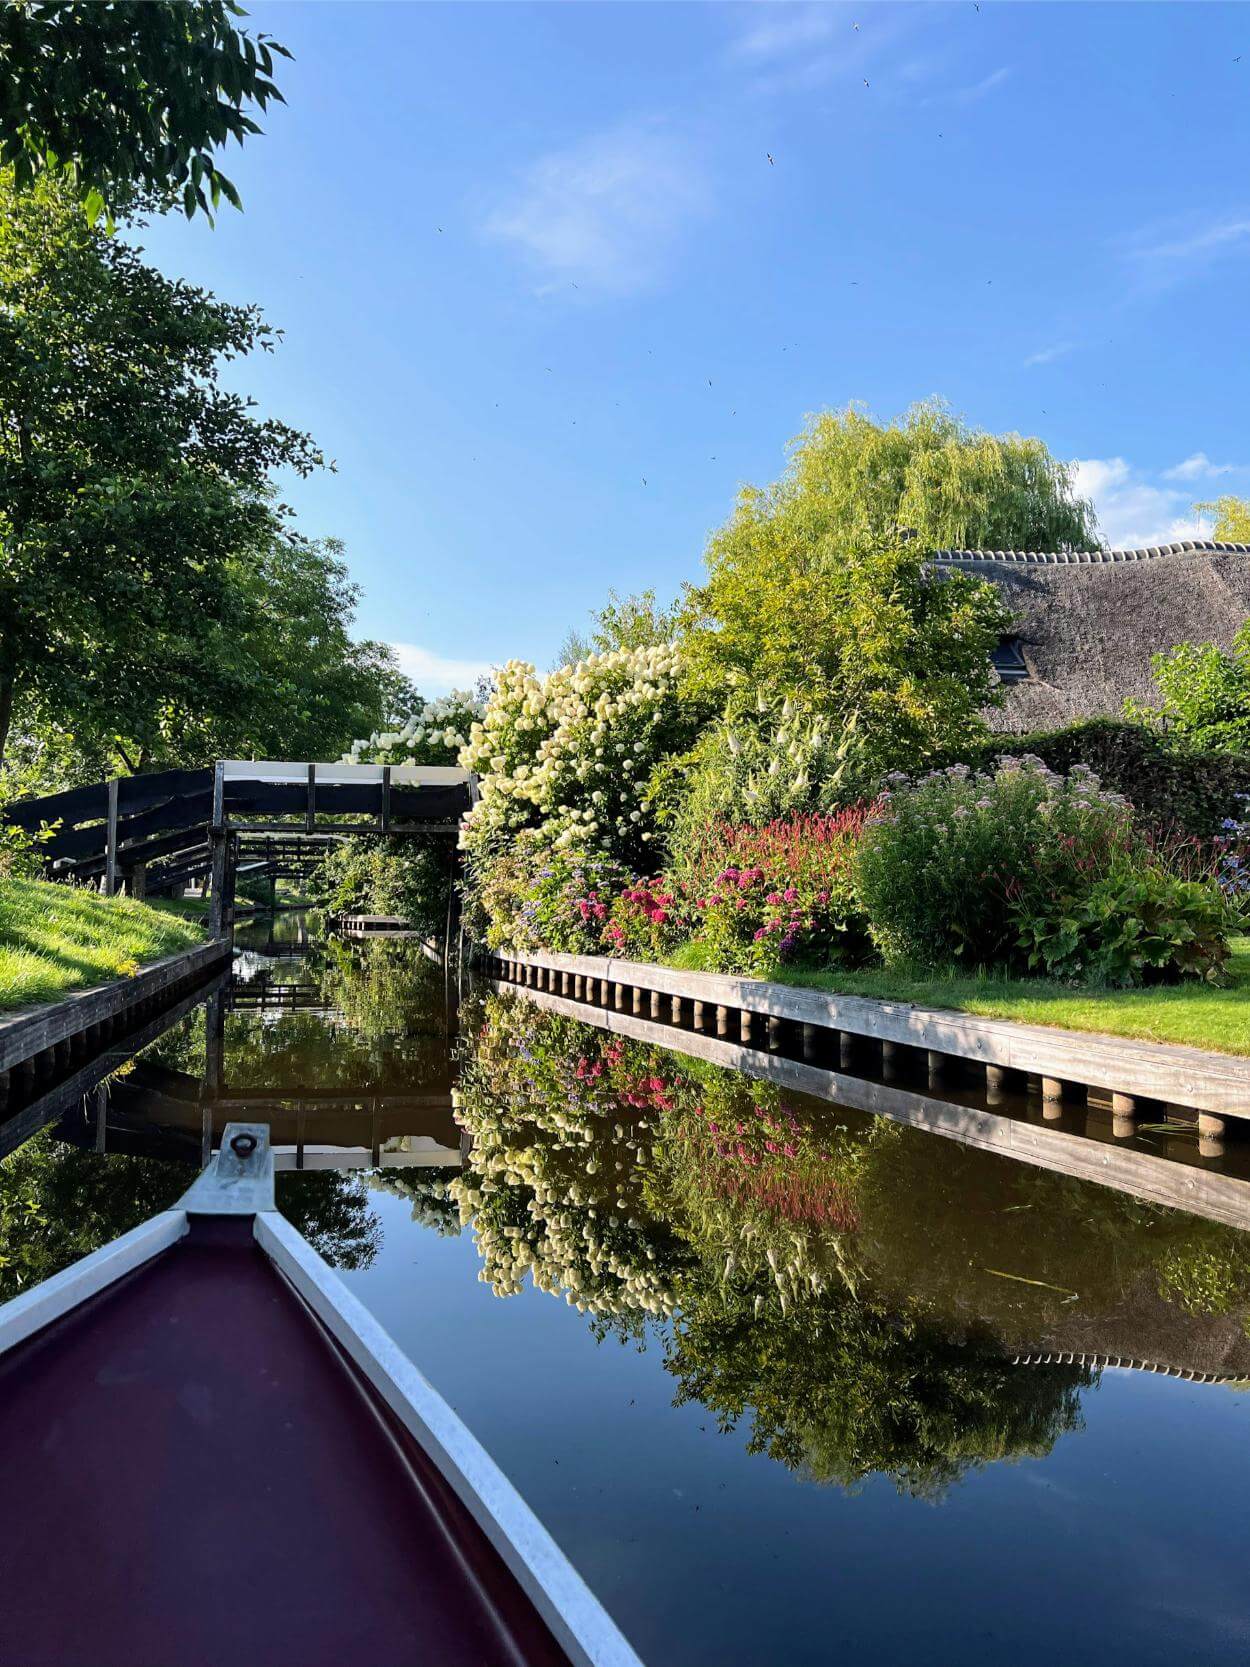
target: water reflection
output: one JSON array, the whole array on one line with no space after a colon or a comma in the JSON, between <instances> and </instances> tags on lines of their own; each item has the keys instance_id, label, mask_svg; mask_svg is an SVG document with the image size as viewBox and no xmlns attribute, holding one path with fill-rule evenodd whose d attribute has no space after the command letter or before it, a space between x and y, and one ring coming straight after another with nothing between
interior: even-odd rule
<instances>
[{"instance_id":1,"label":"water reflection","mask_svg":"<svg viewBox=\"0 0 1250 1667\"><path fill-rule=\"evenodd\" d=\"M500 1295L516 1295L527 1277L619 1331L672 1317L658 1335L681 1400L695 1399L717 1413L723 1429L747 1423L750 1446L810 1476L849 1484L878 1471L912 1492L941 1489L976 1463L1043 1454L1079 1421L1078 1390L1096 1382L1097 1371L1082 1363L1019 1365L1021 1356L1067 1352L1140 1359L1226 1380L1249 1376L1250 1249L1236 1231L809 1099L584 1026L512 995L489 997L462 1071L459 1114L473 1137L468 1167L451 1186L475 1235L485 1274Z\"/></svg>"},{"instance_id":2,"label":"water reflection","mask_svg":"<svg viewBox=\"0 0 1250 1667\"><path fill-rule=\"evenodd\" d=\"M1085 1430L1115 1386L1156 1384L1142 1372L1107 1372L1116 1361L1205 1380L1157 1390L1205 1396L1209 1417L1242 1403L1227 1391L1250 1379L1250 1239L1228 1226L907 1126L850 1102L805 1094L779 1076L754 1079L592 1024L517 992L480 990L459 1004L453 984L410 943L326 943L293 918L254 927L234 976L131 1056L103 1060L104 1092L82 1074L38 1103L45 1126L0 1162L0 1297L15 1293L175 1201L230 1117L270 1121L279 1164L278 1204L439 1381L454 1384L481 1432L554 1526L563 1522L603 1581L645 1567L648 1593L630 1597L645 1638L675 1486L634 1502L627 1527L594 1501L632 1436L609 1386L634 1379L639 1350L673 1431L693 1411L705 1475L753 1454L753 1475L822 1501L860 1501L877 1479L893 1499L951 1502L1028 1459L1044 1475L1075 1452L1095 1494L1112 1446ZM776 1625L777 1659L825 1659L809 1635L822 1613L819 1588ZM535 1440L583 1421L593 1435L549 1472L534 1470ZM727 1659L733 1645L680 1626L656 1659ZM485 1308L470 1301L471 1272L502 1300ZM1170 1514L1162 1483L1149 1502L1161 1534ZM656 1435L654 1481L678 1461ZM672 1588L701 1583L696 1554ZM987 1505L978 1536L1003 1526ZM558 1334L544 1316L574 1307Z\"/></svg>"}]
</instances>

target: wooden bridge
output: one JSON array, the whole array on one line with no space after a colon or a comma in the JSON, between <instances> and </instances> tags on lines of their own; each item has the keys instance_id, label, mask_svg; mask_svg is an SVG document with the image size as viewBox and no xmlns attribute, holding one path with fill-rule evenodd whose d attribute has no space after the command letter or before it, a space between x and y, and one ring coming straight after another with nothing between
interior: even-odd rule
<instances>
[{"instance_id":1,"label":"wooden bridge","mask_svg":"<svg viewBox=\"0 0 1250 1667\"><path fill-rule=\"evenodd\" d=\"M305 874L329 844L353 834L376 833L398 838L453 837L477 794L476 777L456 767L396 766L233 760L200 769L163 771L122 778L13 803L4 811L4 821L29 833L51 830L39 846L49 877L99 883L108 895L123 889L136 896L169 892L208 874L213 878L215 936L229 928L234 881L240 873L278 878Z\"/></svg>"}]
</instances>

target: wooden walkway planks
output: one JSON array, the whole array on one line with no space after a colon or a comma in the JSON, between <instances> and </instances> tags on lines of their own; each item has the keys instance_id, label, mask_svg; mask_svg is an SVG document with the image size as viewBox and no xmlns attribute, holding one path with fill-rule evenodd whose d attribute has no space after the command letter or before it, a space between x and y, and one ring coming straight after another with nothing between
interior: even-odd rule
<instances>
[{"instance_id":1,"label":"wooden walkway planks","mask_svg":"<svg viewBox=\"0 0 1250 1667\"><path fill-rule=\"evenodd\" d=\"M669 996L843 1032L1126 1095L1176 1104L1221 1117L1250 1118L1250 1059L1184 1047L980 1017L964 1013L835 994L735 976L693 972L612 958L510 952L490 957L499 964L541 968Z\"/></svg>"}]
</instances>

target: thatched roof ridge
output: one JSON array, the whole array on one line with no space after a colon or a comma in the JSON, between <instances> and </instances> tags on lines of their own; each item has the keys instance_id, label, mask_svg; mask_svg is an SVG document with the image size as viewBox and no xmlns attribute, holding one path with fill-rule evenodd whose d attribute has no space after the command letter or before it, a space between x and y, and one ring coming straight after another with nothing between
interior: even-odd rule
<instances>
[{"instance_id":1,"label":"thatched roof ridge","mask_svg":"<svg viewBox=\"0 0 1250 1667\"><path fill-rule=\"evenodd\" d=\"M1250 554L1250 544L1244 543L1212 541L1181 541L1163 545L1128 549L1101 549L1053 552L1013 550L940 550L931 552L928 559L941 564L992 563L1019 563L1055 565L1124 563L1182 554L1198 553L1213 554Z\"/></svg>"},{"instance_id":2,"label":"thatched roof ridge","mask_svg":"<svg viewBox=\"0 0 1250 1667\"><path fill-rule=\"evenodd\" d=\"M1003 706L987 714L993 728L1016 732L1051 729L1090 716L1120 717L1126 698L1153 704L1158 698L1151 665L1152 656L1184 642L1213 643L1228 652L1236 633L1250 615L1250 545L1191 541L1141 550L1088 552L937 552L930 558L935 574L961 571L996 584L1011 613L1013 642L1028 675L1005 688Z\"/></svg>"}]
</instances>

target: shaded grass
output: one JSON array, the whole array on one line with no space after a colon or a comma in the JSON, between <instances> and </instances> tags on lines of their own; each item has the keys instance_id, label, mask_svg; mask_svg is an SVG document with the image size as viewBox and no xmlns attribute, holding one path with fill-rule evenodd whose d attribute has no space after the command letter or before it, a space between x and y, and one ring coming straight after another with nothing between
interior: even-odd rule
<instances>
[{"instance_id":1,"label":"shaded grass","mask_svg":"<svg viewBox=\"0 0 1250 1667\"><path fill-rule=\"evenodd\" d=\"M902 967L815 971L789 967L777 973L775 981L832 992L968 1012L976 1015L1195 1047L1233 1054L1250 1054L1250 937L1233 938L1228 984L1218 988L1195 982L1137 989L1082 988L1046 979L1011 978L990 973L971 975L961 968L946 974ZM692 970L717 970L700 961L696 946L686 946L671 962Z\"/></svg>"},{"instance_id":2,"label":"shaded grass","mask_svg":"<svg viewBox=\"0 0 1250 1667\"><path fill-rule=\"evenodd\" d=\"M186 920L207 921L211 906L211 899L207 897L185 897L176 899L170 898L152 899L149 906L159 912L169 914Z\"/></svg>"},{"instance_id":3,"label":"shaded grass","mask_svg":"<svg viewBox=\"0 0 1250 1667\"><path fill-rule=\"evenodd\" d=\"M61 994L133 974L142 964L203 942L203 932L197 923L166 907L157 907L123 897L107 898L81 887L9 877L0 881L0 1008L22 1007L56 999Z\"/></svg>"}]
</instances>

